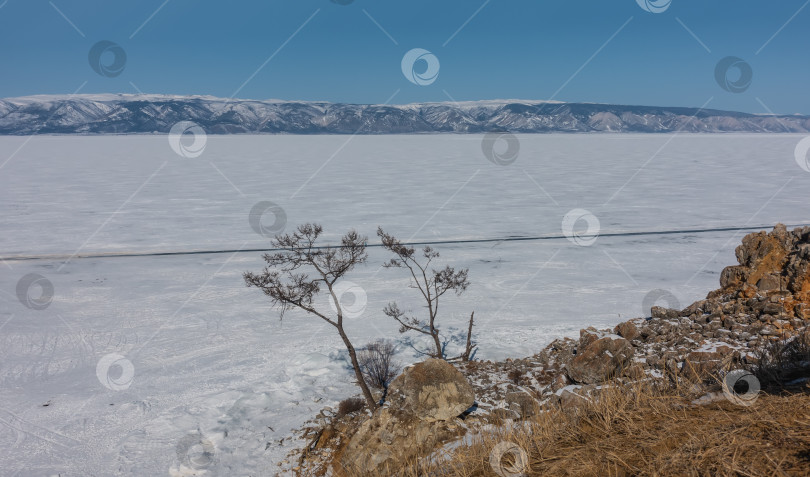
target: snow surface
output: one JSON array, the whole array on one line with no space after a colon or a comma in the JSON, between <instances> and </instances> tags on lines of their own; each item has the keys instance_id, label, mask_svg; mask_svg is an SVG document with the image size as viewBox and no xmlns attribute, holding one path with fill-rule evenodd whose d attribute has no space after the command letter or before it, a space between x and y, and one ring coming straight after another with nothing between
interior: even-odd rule
<instances>
[{"instance_id":1,"label":"snow surface","mask_svg":"<svg viewBox=\"0 0 810 477\"><path fill-rule=\"evenodd\" d=\"M328 243L353 227L377 244L376 225L406 240L440 240L560 235L563 216L573 208L587 209L600 219L602 233L810 223L807 195L810 176L795 164L794 149L801 135L521 135L519 160L507 167L488 163L481 151L481 136L209 136L203 155L193 159L175 156L165 136L0 137L1 256L265 248L268 240L252 231L247 218L254 203L273 200L286 210L288 229L311 220L324 224ZM260 475L285 468L276 465L295 444L289 430L355 392L337 335L326 324L292 311L281 321L259 290L245 288L240 274L263 267L260 252L192 255L16 260L0 262L0 474L11 475ZM683 307L717 287L721 269L734 263L734 249L746 231L672 235L602 236L588 248L563 239L438 245L444 263L470 268L471 286L463 297L447 296L440 311L444 325L462 329L474 309L480 359L530 356L558 336L577 336L580 327L607 327L642 314L642 301L651 289L669 290ZM380 311L390 299L419 313L421 304L400 272L378 267L387 256L373 247L367 264L347 277L365 290L368 302L363 314L347 322L347 330L357 346L378 337L403 338ZM40 273L54 284L53 302L44 310L27 309L16 297L17 282L28 273ZM410 348L401 345L399 357L407 363L418 359ZM98 369L113 354L121 355L117 366Z\"/></svg>"}]
</instances>

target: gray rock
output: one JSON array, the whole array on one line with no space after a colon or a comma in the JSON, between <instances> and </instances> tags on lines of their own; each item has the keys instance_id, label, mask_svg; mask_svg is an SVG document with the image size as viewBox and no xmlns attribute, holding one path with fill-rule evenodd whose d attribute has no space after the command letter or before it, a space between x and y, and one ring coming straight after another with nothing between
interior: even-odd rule
<instances>
[{"instance_id":1,"label":"gray rock","mask_svg":"<svg viewBox=\"0 0 810 477\"><path fill-rule=\"evenodd\" d=\"M506 401L509 405L510 409L514 411L520 415L520 417L525 419L536 415L539 409L539 405L536 399L527 393L525 392L520 391L516 392L511 392L506 394Z\"/></svg>"}]
</instances>

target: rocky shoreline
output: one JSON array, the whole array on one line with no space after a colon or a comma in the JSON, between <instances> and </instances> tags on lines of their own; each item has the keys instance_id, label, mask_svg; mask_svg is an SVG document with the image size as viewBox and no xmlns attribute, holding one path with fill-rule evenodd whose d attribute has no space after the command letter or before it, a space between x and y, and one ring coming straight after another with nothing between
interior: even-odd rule
<instances>
[{"instance_id":1,"label":"rocky shoreline","mask_svg":"<svg viewBox=\"0 0 810 477\"><path fill-rule=\"evenodd\" d=\"M608 383L628 384L651 378L690 383L695 387L696 404L712 401L710 377L720 378L730 371L754 367L770 344L787 341L804 331L810 316L810 226L789 231L780 223L771 231L747 234L735 251L739 264L722 270L719 289L681 310L652 306L650 316L624 321L611 330L581 329L579 339L566 338L554 341L535 356L499 362L473 361L454 365L438 360L429 360L406 369L391 385L385 405L379 412L337 416L326 409L301 432L310 442L299 459L301 473L318 475L327 472L357 474L390 473L400 465L423 458L446 443L460 439L473 422L500 424L530 418L549 405L574 406ZM806 385L806 377L793 384Z\"/></svg>"}]
</instances>

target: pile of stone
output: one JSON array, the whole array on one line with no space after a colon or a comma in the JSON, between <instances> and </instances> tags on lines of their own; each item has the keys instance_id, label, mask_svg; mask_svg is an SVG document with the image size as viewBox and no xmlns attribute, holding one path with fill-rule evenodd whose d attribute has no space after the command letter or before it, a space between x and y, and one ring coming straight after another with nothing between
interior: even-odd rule
<instances>
[{"instance_id":1,"label":"pile of stone","mask_svg":"<svg viewBox=\"0 0 810 477\"><path fill-rule=\"evenodd\" d=\"M739 265L727 267L721 274L720 288L682 310L652 307L650 317L638 318L621 323L612 330L582 329L578 340L568 338L555 341L538 354L528 358L497 363L471 363L462 368L473 383L483 407L491 406L493 411L507 410L510 417L517 417L526 406L517 395L528 394L543 402L551 399L575 403L578 398L571 395L585 396L596 386L614 378L638 379L647 376L694 377L705 376L750 363L768 341L789 338L805 327L810 319L810 226L790 231L779 223L771 233L760 232L747 235L735 251Z\"/></svg>"}]
</instances>

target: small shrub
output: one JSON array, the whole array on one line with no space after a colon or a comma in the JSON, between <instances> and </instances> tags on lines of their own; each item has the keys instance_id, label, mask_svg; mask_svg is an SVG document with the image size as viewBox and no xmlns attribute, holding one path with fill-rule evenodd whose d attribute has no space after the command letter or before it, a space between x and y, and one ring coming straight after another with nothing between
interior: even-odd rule
<instances>
[{"instance_id":1,"label":"small shrub","mask_svg":"<svg viewBox=\"0 0 810 477\"><path fill-rule=\"evenodd\" d=\"M365 406L365 402L364 399L355 397L342 400L339 404L338 409L338 416L344 416L348 414L362 410Z\"/></svg>"},{"instance_id":2,"label":"small shrub","mask_svg":"<svg viewBox=\"0 0 810 477\"><path fill-rule=\"evenodd\" d=\"M810 329L805 328L789 339L780 339L771 341L757 351L755 358L756 363L750 368L765 389L780 389L788 383L797 379L804 378L810 375Z\"/></svg>"},{"instance_id":3,"label":"small shrub","mask_svg":"<svg viewBox=\"0 0 810 477\"><path fill-rule=\"evenodd\" d=\"M383 247L394 254L394 258L382 266L386 268L404 268L412 279L410 287L418 290L425 301L427 312L427 317L419 318L400 310L396 302L390 302L383 310L384 314L394 319L400 326L400 333L413 331L431 337L434 349L422 352L434 358L446 359L439 328L436 322L440 297L450 291L459 296L466 290L470 283L468 279L468 269L457 270L453 267L447 266L439 270L429 268L432 262L440 257L439 252L428 246L424 247L420 256L413 247L409 247L393 236L384 232L379 226L376 234L381 238ZM452 359L470 360L473 346L471 339L473 319L471 315L465 352L461 355Z\"/></svg>"},{"instance_id":4,"label":"small shrub","mask_svg":"<svg viewBox=\"0 0 810 477\"><path fill-rule=\"evenodd\" d=\"M358 360L364 377L369 385L382 390L386 389L391 380L400 372L402 368L399 362L392 359L396 349L392 342L385 340L379 340L370 343L358 353Z\"/></svg>"}]
</instances>

